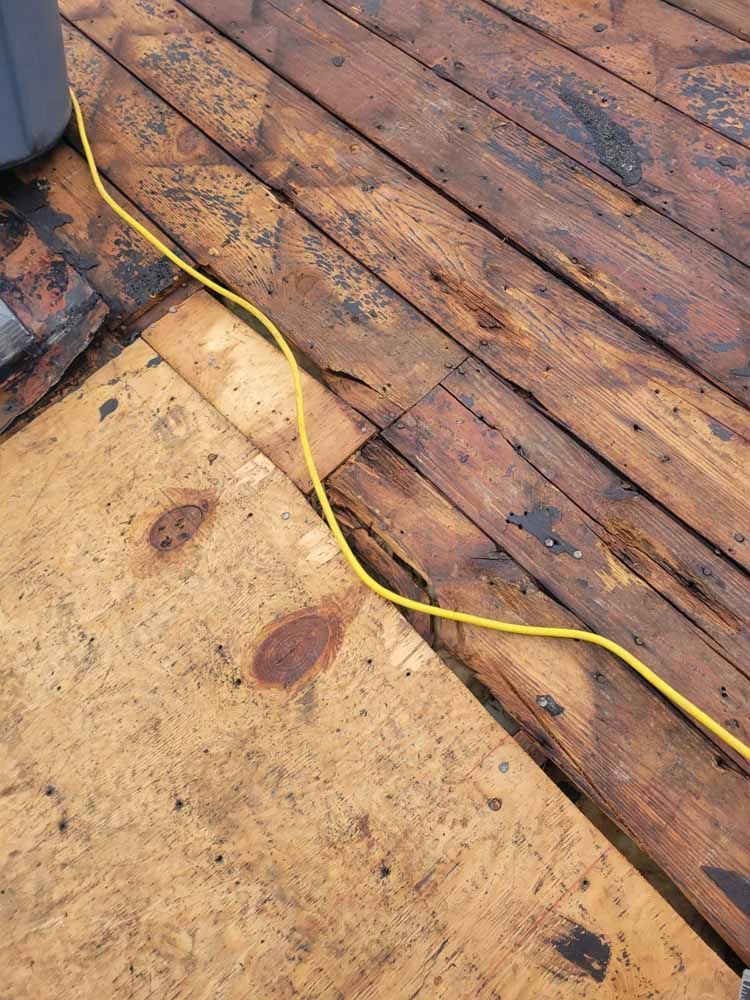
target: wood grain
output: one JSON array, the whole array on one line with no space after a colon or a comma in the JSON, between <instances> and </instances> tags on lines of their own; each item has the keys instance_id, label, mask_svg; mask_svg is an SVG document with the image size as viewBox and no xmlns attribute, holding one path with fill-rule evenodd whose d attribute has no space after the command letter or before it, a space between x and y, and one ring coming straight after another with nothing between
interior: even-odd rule
<instances>
[{"instance_id":1,"label":"wood grain","mask_svg":"<svg viewBox=\"0 0 750 1000\"><path fill-rule=\"evenodd\" d=\"M750 216L747 193L750 182L750 150L724 138L624 81L479 0L425 0L406 6L396 0L381 2L374 17L369 4L333 3L416 57L440 77L448 79L574 159L688 229L746 263L750 262ZM315 13L315 23L325 22L325 33L299 30L295 58L324 58L324 50L337 43L350 50L359 64L358 34L349 20ZM314 6L305 4L308 25ZM734 160L734 170L723 165Z\"/></svg>"},{"instance_id":2,"label":"wood grain","mask_svg":"<svg viewBox=\"0 0 750 1000\"><path fill-rule=\"evenodd\" d=\"M147 80L271 184L287 193L313 220L501 375L532 393L545 408L723 550L735 544L738 518L746 510L744 487L735 472L750 438L749 412L491 234L403 168L342 127L309 100L184 10L152 4L137 10L118 0L97 16L79 19L83 28L133 66ZM97 99L86 97L109 169L121 179L138 168L107 144L107 126L122 114L100 82L108 73L146 122L146 107L171 121L171 111L140 90L77 33L70 33L72 75ZM390 367L392 385L411 384L427 360L408 323L409 337L379 339L378 364ZM197 195L181 190L207 225L215 225L217 184ZM182 208L163 198L158 210L163 221ZM360 378L366 339L353 345ZM337 386L348 402L357 402L350 381ZM398 396L413 401L425 378ZM183 29L179 35L155 30L160 23ZM182 174L182 187L207 180ZM95 116L94 109L104 100L111 113ZM708 511L702 497L709 492L717 507ZM201 80L213 103L208 103L195 81ZM252 286L263 305L264 289ZM319 364L318 353L300 342ZM257 238L258 224L244 238ZM329 262L314 261L329 272ZM96 73L88 68L95 55Z\"/></svg>"},{"instance_id":3,"label":"wood grain","mask_svg":"<svg viewBox=\"0 0 750 1000\"><path fill-rule=\"evenodd\" d=\"M463 360L467 354L415 310L183 118L73 28L65 28L69 75L81 101L100 168L205 269L209 269L264 309L316 365L325 381L344 399L379 425L388 423Z\"/></svg>"},{"instance_id":4,"label":"wood grain","mask_svg":"<svg viewBox=\"0 0 750 1000\"><path fill-rule=\"evenodd\" d=\"M750 48L747 43L679 9L681 5L660 0L625 0L616 4L601 4L594 0L487 0L491 4L634 84L720 133L745 145L750 145ZM721 5L711 0L701 6L718 11ZM743 3L745 30L747 34L747 10Z\"/></svg>"},{"instance_id":5,"label":"wood grain","mask_svg":"<svg viewBox=\"0 0 750 1000\"><path fill-rule=\"evenodd\" d=\"M0 344L0 432L8 427L14 419L27 410L55 384L78 355L85 349L102 325L108 314L107 306L82 276L42 240L10 204L0 199L0 301L3 305L3 340Z\"/></svg>"},{"instance_id":6,"label":"wood grain","mask_svg":"<svg viewBox=\"0 0 750 1000\"><path fill-rule=\"evenodd\" d=\"M437 643L473 668L509 712L535 737L550 757L616 821L690 898L695 906L747 960L750 920L738 895L733 902L706 871L720 866L736 872L735 888L750 884L750 859L747 848L748 776L719 756L711 744L627 668L602 651L580 644L506 635L437 622ZM330 479L333 498L351 522L363 527L350 535L356 548L362 538L381 539L404 567L409 565L438 604L497 618L528 623L580 627L581 619L559 603L490 536L484 533L381 440L369 445ZM469 464L462 466L465 479L477 471Z\"/></svg>"},{"instance_id":7,"label":"wood grain","mask_svg":"<svg viewBox=\"0 0 750 1000\"><path fill-rule=\"evenodd\" d=\"M518 454L595 522L595 529L612 553L701 629L720 655L730 660L745 677L750 656L750 629L747 617L750 606L750 578L682 527L674 518L638 490L623 474L613 470L512 392L477 361L469 360L443 382L443 386L485 423L500 430ZM734 552L743 543L734 542Z\"/></svg>"},{"instance_id":8,"label":"wood grain","mask_svg":"<svg viewBox=\"0 0 750 1000\"><path fill-rule=\"evenodd\" d=\"M743 0L667 0L671 4L697 16L746 40L750 40L750 30L747 7Z\"/></svg>"},{"instance_id":9,"label":"wood grain","mask_svg":"<svg viewBox=\"0 0 750 1000\"><path fill-rule=\"evenodd\" d=\"M1 606L14 608L14 622L4 618L6 751L3 755L3 909L10 932L3 941L4 996L148 997L407 997L421 991L438 998L623 997L734 998L737 980L479 707L394 610L355 585L322 523L282 474L182 380L141 342L0 449L8 547ZM182 544L155 546L153 534L176 513L185 509Z\"/></svg>"},{"instance_id":10,"label":"wood grain","mask_svg":"<svg viewBox=\"0 0 750 1000\"><path fill-rule=\"evenodd\" d=\"M293 388L288 364L277 348L205 291L201 291L143 332L144 339L160 356L301 488L308 491L311 487L298 439ZM320 474L325 477L363 444L374 430L373 425L303 370L302 377L306 415L312 449Z\"/></svg>"},{"instance_id":11,"label":"wood grain","mask_svg":"<svg viewBox=\"0 0 750 1000\"><path fill-rule=\"evenodd\" d=\"M173 290L182 279L177 269L124 224L104 205L93 187L86 164L81 155L65 143L61 143L50 153L10 172L0 173L0 193L32 226L40 237L85 278L110 308L110 323L128 324ZM126 198L110 187L110 191L140 222L147 222L172 249L179 249Z\"/></svg>"},{"instance_id":12,"label":"wood grain","mask_svg":"<svg viewBox=\"0 0 750 1000\"><path fill-rule=\"evenodd\" d=\"M440 386L386 431L386 439L558 600L584 620L589 628L604 634L656 664L657 673L746 742L750 744L750 688L745 661L736 666L717 653L702 631L653 590L626 562L601 526L519 453L502 420L503 409L515 402L503 398L508 391L497 381L472 401L481 418Z\"/></svg>"},{"instance_id":13,"label":"wood grain","mask_svg":"<svg viewBox=\"0 0 750 1000\"><path fill-rule=\"evenodd\" d=\"M747 403L749 390L747 307L748 272L744 266L615 188L423 66L391 44L366 31L356 34L356 48L340 45L327 28L334 15L326 4L293 0L248 5L239 0L189 0L243 46L405 164L625 320L638 326ZM154 33L143 14L132 13L110 45L141 74L156 60L159 70L148 74L149 85L175 96L187 81L185 63L194 51L192 66L218 59L225 72L234 69L250 94L267 87L264 74L252 76L252 65L240 62L219 39L207 50L198 40L206 35L202 22L178 16L181 59L170 58L170 37ZM233 147L249 150L247 128L210 109L203 99L203 127L224 131ZM322 32L331 54L312 65L308 58L298 58L297 32L287 27L298 19L308 33ZM101 43L114 29L106 14L90 28ZM391 8L408 32L411 6L395 2ZM320 182L320 171L311 164L309 141L304 154L294 154ZM267 23L263 12L279 8L288 16ZM305 111L308 135L313 129L314 105ZM109 0L124 13L134 0ZM200 72L207 89L214 94L221 81L211 82ZM369 17L379 24L380 12ZM293 93L288 100L299 105Z\"/></svg>"}]
</instances>

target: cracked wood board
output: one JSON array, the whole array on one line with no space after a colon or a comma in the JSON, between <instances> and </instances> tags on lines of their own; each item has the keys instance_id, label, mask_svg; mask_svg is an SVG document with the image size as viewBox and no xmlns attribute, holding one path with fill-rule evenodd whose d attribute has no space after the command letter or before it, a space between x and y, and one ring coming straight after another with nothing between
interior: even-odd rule
<instances>
[{"instance_id":1,"label":"cracked wood board","mask_svg":"<svg viewBox=\"0 0 750 1000\"><path fill-rule=\"evenodd\" d=\"M605 651L579 643L506 635L437 622L434 642L471 668L513 717L535 737L543 749L666 873L746 962L750 959L750 917L746 902L750 880L748 775L722 756L702 735L638 677ZM329 481L332 500L351 529L350 539L363 558L378 539L409 568L435 603L505 620L554 626L585 627L585 623L555 599L487 534L477 527L409 464L378 439L345 465ZM384 580L395 585L384 558L378 566Z\"/></svg>"},{"instance_id":2,"label":"cracked wood board","mask_svg":"<svg viewBox=\"0 0 750 1000\"><path fill-rule=\"evenodd\" d=\"M292 378L286 360L277 348L205 291L200 291L147 329L142 336L159 355L282 470L300 489L309 490L311 486L298 439ZM373 425L303 370L302 377L308 433L320 476L325 477L361 446L374 431Z\"/></svg>"},{"instance_id":3,"label":"cracked wood board","mask_svg":"<svg viewBox=\"0 0 750 1000\"><path fill-rule=\"evenodd\" d=\"M2 585L5 679L2 693L7 745L3 757L3 908L9 932L3 943L4 997L206 997L401 997L468 998L605 997L735 998L737 979L492 721L399 615L352 579L323 523L281 473L141 341L0 448L8 546Z\"/></svg>"},{"instance_id":4,"label":"cracked wood board","mask_svg":"<svg viewBox=\"0 0 750 1000\"><path fill-rule=\"evenodd\" d=\"M304 60L294 73L294 83L320 100L368 137L582 290L660 342L744 402L750 389L750 371L743 333L746 319L747 270L743 265L602 180L429 70L370 32L369 45L377 55L377 72L361 76L355 61L333 47L326 77L312 70ZM321 212L344 180L347 192L356 181L345 165L350 160L363 166L356 136L347 136L318 106L239 53L226 38L208 33L205 22L166 0L154 0L147 9L131 0L108 0L96 18L83 0L63 0L62 8L81 28L245 163L263 164L271 147L269 168L292 198L301 178ZM238 24L234 5L215 20L262 60L281 65L293 44L274 26L265 34L257 30L246 4L240 4L246 21ZM279 157L285 143L304 147ZM268 109L258 96L269 93L273 99ZM203 11L204 0L191 0L191 5ZM416 185L403 194L408 200L416 195ZM428 233L432 220L428 211L423 218ZM349 219L348 226L361 229L359 221ZM395 259L402 269L409 255ZM236 102L241 93L247 110Z\"/></svg>"},{"instance_id":5,"label":"cracked wood board","mask_svg":"<svg viewBox=\"0 0 750 1000\"><path fill-rule=\"evenodd\" d=\"M110 308L111 322L130 323L176 287L181 278L176 268L121 221L103 202L94 187L81 154L62 142L50 153L10 172L0 174L0 193L34 229L43 241L85 277ZM138 220L145 223L173 249L179 249L124 196L108 185L109 192Z\"/></svg>"},{"instance_id":6,"label":"cracked wood board","mask_svg":"<svg viewBox=\"0 0 750 1000\"><path fill-rule=\"evenodd\" d=\"M71 363L88 345L108 315L107 306L87 282L57 253L41 240L25 220L7 203L0 199L0 300L6 320L0 352L0 432L6 428L46 393L60 378Z\"/></svg>"},{"instance_id":7,"label":"cracked wood board","mask_svg":"<svg viewBox=\"0 0 750 1000\"><path fill-rule=\"evenodd\" d=\"M380 426L387 424L463 360L467 353L290 206L154 94L74 28L63 25L69 74L81 102L92 144L101 170L186 250L202 269L211 271L262 308L317 367L327 384L352 406ZM237 92L231 103L245 102Z\"/></svg>"},{"instance_id":8,"label":"cracked wood board","mask_svg":"<svg viewBox=\"0 0 750 1000\"><path fill-rule=\"evenodd\" d=\"M678 8L692 6L704 17L709 9L717 16L722 8L725 12L733 0L626 0L615 5L597 3L593 0L487 0L491 4L638 86L644 90L734 140L750 146L750 48L748 44L710 24ZM739 0L742 15L733 26L750 41L746 4Z\"/></svg>"},{"instance_id":9,"label":"cracked wood board","mask_svg":"<svg viewBox=\"0 0 750 1000\"><path fill-rule=\"evenodd\" d=\"M478 0L462 0L459 4L438 0L425 0L406 6L398 0L382 0L375 13L367 3L335 0L333 5L382 34L442 77L453 82L585 166L744 263L750 262L750 216L747 193L750 182L750 151L648 95L636 87ZM326 7L306 3L304 21L325 30L315 32L299 27L300 44L284 54L285 60L305 58L317 73L331 76L330 56L327 69L313 58L341 39L352 51L357 72L365 74L370 47L348 17L337 17ZM224 0L198 0L217 7ZM296 16L303 4L289 2Z\"/></svg>"},{"instance_id":10,"label":"cracked wood board","mask_svg":"<svg viewBox=\"0 0 750 1000\"><path fill-rule=\"evenodd\" d=\"M111 3L101 17L87 20L84 28L105 43L110 34L120 54L151 83L168 89L170 97L216 135L269 182L283 187L308 215L503 376L529 391L559 420L720 548L734 547L734 526L747 504L735 471L750 430L749 411L473 222L459 210L356 135L341 128L317 106L203 24L195 40L187 30L177 38L159 31L135 36L135 26L178 22L185 29L187 12L169 14L154 2L126 21L127 5ZM89 98L93 137L108 156L111 124L133 153L124 164L112 153L108 165L122 179L136 180L139 160L150 155L113 101L103 81L108 77L120 87L129 86L129 111L146 124L156 118L171 136L180 132L172 110L129 83L124 73L73 30L69 36L69 60L73 77L107 106L108 115L93 114L99 102ZM411 365L412 328L406 323L410 335L382 340L382 350ZM200 77L224 110L215 115L190 81ZM205 204L199 214L209 225L216 210ZM170 45L177 44L181 59L169 61ZM276 298L271 312L279 318L284 305ZM368 345L360 340L352 346L360 357ZM247 107L234 117L237 94ZM173 216L175 207L164 204L163 213ZM333 385L342 395L351 383Z\"/></svg>"}]
</instances>

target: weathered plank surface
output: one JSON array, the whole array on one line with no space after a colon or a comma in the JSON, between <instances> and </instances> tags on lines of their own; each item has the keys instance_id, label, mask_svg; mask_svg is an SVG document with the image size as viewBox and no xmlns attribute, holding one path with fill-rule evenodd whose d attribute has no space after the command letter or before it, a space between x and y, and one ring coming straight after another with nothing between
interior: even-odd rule
<instances>
[{"instance_id":1,"label":"weathered plank surface","mask_svg":"<svg viewBox=\"0 0 750 1000\"><path fill-rule=\"evenodd\" d=\"M11 172L0 173L0 193L33 228L44 242L76 269L99 294L110 308L110 323L127 323L135 319L161 298L173 290L181 279L177 269L124 224L104 205L93 187L86 164L80 154L62 142L49 154ZM117 190L109 190L140 222L147 222L168 245L175 246L125 198Z\"/></svg>"},{"instance_id":2,"label":"weathered plank surface","mask_svg":"<svg viewBox=\"0 0 750 1000\"><path fill-rule=\"evenodd\" d=\"M621 192L444 79L371 32L359 32L357 49L347 59L345 48L313 69L305 58L297 61L294 34L288 27L299 17L313 31L336 15L322 3L279 0L277 6L290 15L264 28L264 12L271 4L245 4L238 0L190 0L190 5L205 12L252 53L282 73L367 136L624 319L639 326L746 402L750 386L750 333L747 328L748 268ZM109 0L119 11L119 31L106 13L93 21L79 18L82 27L114 50L156 89L168 94L223 142L257 163L259 151L240 108L233 116L221 88L236 93L240 84L247 95L272 89L278 104L292 102L293 111L278 110L278 117L293 120L303 112L300 101L247 61L241 61L221 38L204 47L205 24L179 12L173 19L181 39L155 31L159 9L168 8L168 0L153 3L154 15L132 9L135 0ZM318 159L341 161L336 148L323 150L320 135L314 145L308 137L304 151L290 151L284 159L282 176L294 187L298 168L289 171L289 158L300 161L308 184L320 188L322 167ZM312 104L304 107L307 136L325 126L325 116ZM203 88L187 83L191 66ZM398 5L402 19L409 22L409 5ZM63 9L75 9L77 0L66 0ZM222 109L210 107L218 92ZM346 148L344 136L339 133L337 146Z\"/></svg>"},{"instance_id":3,"label":"weathered plank surface","mask_svg":"<svg viewBox=\"0 0 750 1000\"><path fill-rule=\"evenodd\" d=\"M3 944L4 995L102 997L410 997L533 997L734 998L737 980L478 706L400 617L354 583L324 526L284 476L165 364L153 365L151 349L140 343L0 449L8 541L2 596L4 619L3 905L9 932ZM162 544L177 524L175 505L184 513L182 544Z\"/></svg>"},{"instance_id":4,"label":"weathered plank surface","mask_svg":"<svg viewBox=\"0 0 750 1000\"><path fill-rule=\"evenodd\" d=\"M603 4L593 0L487 0L491 4L622 77L730 138L746 145L750 145L750 48L747 43L679 9L681 5L654 0L624 0L615 4ZM719 4L709 0L704 6L718 11ZM743 2L745 28L747 33L747 9Z\"/></svg>"},{"instance_id":5,"label":"weathered plank surface","mask_svg":"<svg viewBox=\"0 0 750 1000\"><path fill-rule=\"evenodd\" d=\"M734 768L691 726L619 662L593 647L484 632L437 622L438 643L472 667L520 723L544 746L546 752L659 864L725 938L748 960L750 936L750 915L743 900L750 884L750 855L747 832L750 815L747 774ZM382 539L403 566L410 566L438 603L504 619L538 624L580 626L581 620L551 598L527 573L404 461L380 441L369 445L330 479L333 498L349 523L367 529L352 532L352 541Z\"/></svg>"},{"instance_id":6,"label":"weathered plank surface","mask_svg":"<svg viewBox=\"0 0 750 1000\"><path fill-rule=\"evenodd\" d=\"M732 661L744 676L750 659L750 578L685 529L675 519L639 491L624 475L614 471L502 384L482 364L470 359L442 384L483 422L498 429L519 456L590 517L597 535L615 556L699 627L720 655ZM744 483L746 472L738 467L737 476ZM734 540L733 554L745 543Z\"/></svg>"},{"instance_id":7,"label":"weathered plank surface","mask_svg":"<svg viewBox=\"0 0 750 1000\"><path fill-rule=\"evenodd\" d=\"M673 5L693 14L746 40L750 40L750 23L748 19L748 11L745 0L667 0Z\"/></svg>"},{"instance_id":8,"label":"weathered plank surface","mask_svg":"<svg viewBox=\"0 0 750 1000\"><path fill-rule=\"evenodd\" d=\"M300 487L306 490L311 488L297 434L294 394L288 365L279 350L205 291L200 291L143 332L143 338L158 354ZM309 437L321 476L326 476L362 445L373 432L373 425L304 371L302 377Z\"/></svg>"},{"instance_id":9,"label":"weathered plank surface","mask_svg":"<svg viewBox=\"0 0 750 1000\"><path fill-rule=\"evenodd\" d=\"M154 30L157 24L186 28L188 12L169 14L154 1L147 10L119 2L81 25L115 51L232 152L300 205L315 221L504 377L532 393L545 408L723 550L737 547L733 537L746 513L745 490L735 473L750 437L749 412L481 227L415 177L332 120L320 108L206 26L177 35ZM160 195L177 188L140 164L153 154L134 128L127 128L113 91L127 87L129 113L145 123L155 116L165 131L187 125L136 85L77 32L69 32L69 57L74 80L85 90L93 137L116 181L131 184L165 223L185 227L182 202L190 200L189 225L193 227L197 211L205 226L221 225L215 201L220 185L192 194L190 184L206 185L208 178L182 172L176 204ZM400 393L402 402L425 385L411 350L422 342L407 321L397 337L378 338L378 363L414 389ZM239 275L234 254L215 265L231 276ZM361 364L368 342L364 337L352 345ZM258 240L259 220L246 230L245 241ZM317 362L316 341L300 341ZM326 278L332 266L319 256L312 264L324 266ZM250 293L267 294L242 276ZM713 497L712 511L702 500L708 492ZM158 133L149 143L162 143Z\"/></svg>"},{"instance_id":10,"label":"weathered plank surface","mask_svg":"<svg viewBox=\"0 0 750 1000\"><path fill-rule=\"evenodd\" d=\"M387 440L493 539L498 546L514 558L552 594L596 631L603 632L622 645L638 649L666 680L744 740L750 743L750 683L744 658L736 666L716 651L703 633L631 569L600 524L553 483L514 447L515 442L506 429L504 413L518 405L517 421L524 421L522 404L496 380L488 379L483 387L475 381L475 396L467 396L475 413L441 386L437 388L385 432Z\"/></svg>"},{"instance_id":11,"label":"weathered plank surface","mask_svg":"<svg viewBox=\"0 0 750 1000\"><path fill-rule=\"evenodd\" d=\"M335 5L409 52L443 78L449 79L536 135L703 238L747 263L750 259L750 210L747 203L750 184L750 151L652 98L647 94L479 0L464 0L459 4L442 0L424 0L406 6L398 0L383 0L375 12L371 4L333 1ZM309 61L311 73L330 75L330 48L339 45L350 52L353 68L370 76L369 63L375 56L348 19L336 17L330 9L304 3L305 19L297 23L296 44L284 58Z\"/></svg>"},{"instance_id":12,"label":"weathered plank surface","mask_svg":"<svg viewBox=\"0 0 750 1000\"><path fill-rule=\"evenodd\" d=\"M396 294L190 124L78 32L68 27L65 32L69 75L79 94L100 168L204 268L209 268L268 312L289 337L317 365L323 378L351 405L380 425L390 422L464 359L467 354Z\"/></svg>"},{"instance_id":13,"label":"weathered plank surface","mask_svg":"<svg viewBox=\"0 0 750 1000\"><path fill-rule=\"evenodd\" d=\"M86 281L59 255L42 242L24 219L7 203L0 199L0 301L4 307L3 339L0 345L0 432L44 395L99 330L108 313L107 306Z\"/></svg>"}]
</instances>

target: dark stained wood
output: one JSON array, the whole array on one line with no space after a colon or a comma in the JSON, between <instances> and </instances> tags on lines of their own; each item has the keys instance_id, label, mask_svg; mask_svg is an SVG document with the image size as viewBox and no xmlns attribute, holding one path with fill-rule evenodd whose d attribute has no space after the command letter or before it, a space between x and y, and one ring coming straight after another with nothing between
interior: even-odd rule
<instances>
[{"instance_id":1,"label":"dark stained wood","mask_svg":"<svg viewBox=\"0 0 750 1000\"><path fill-rule=\"evenodd\" d=\"M107 306L85 280L60 256L43 243L24 219L7 203L0 199L0 301L3 305L0 350L0 432L42 397L59 379L74 359L84 350L107 316Z\"/></svg>"},{"instance_id":2,"label":"dark stained wood","mask_svg":"<svg viewBox=\"0 0 750 1000\"><path fill-rule=\"evenodd\" d=\"M555 597L595 631L602 632L651 663L667 681L746 742L750 742L750 688L745 660L737 667L718 652L699 628L655 591L620 555L620 546L599 523L529 462L507 433L500 416L494 418L494 398L502 398L504 388L499 383L473 401L485 419L481 419L444 388L439 386L384 433L387 440L469 517ZM517 420L524 420L524 406L519 399Z\"/></svg>"},{"instance_id":3,"label":"dark stained wood","mask_svg":"<svg viewBox=\"0 0 750 1000\"><path fill-rule=\"evenodd\" d=\"M750 40L750 21L746 0L667 0L670 4L693 14L746 40Z\"/></svg>"},{"instance_id":4,"label":"dark stained wood","mask_svg":"<svg viewBox=\"0 0 750 1000\"><path fill-rule=\"evenodd\" d=\"M745 489L738 477L750 437L750 414L710 385L479 226L434 191L326 115L315 104L179 7L159 7L156 0L145 10L124 2L111 3L99 18L80 19L83 27L130 65L267 182L284 191L308 216L501 374L531 393L556 417L722 549L735 548L734 535L746 513ZM409 323L402 324L409 336L378 341L381 364L403 363L398 376L411 382L411 363L404 353L415 337ZM91 80L86 65L91 48L72 33L73 71L81 81ZM181 204L162 197L163 185L147 195L162 222L182 212ZM140 168L127 157L108 161L120 181ZM216 183L195 206L204 216L216 214ZM195 175L182 174L179 200L188 199ZM97 53L100 69L87 87L93 95L104 72L104 57ZM256 220L247 229L246 241L255 240L263 225ZM154 99L142 95L134 103L154 107ZM155 30L159 24L183 30L178 34ZM106 139L106 127L97 115L94 125ZM411 62L388 45L398 62ZM750 563L750 556L742 548L737 557ZM703 502L707 492L712 496L713 510ZM129 83L129 94L142 92Z\"/></svg>"},{"instance_id":5,"label":"dark stained wood","mask_svg":"<svg viewBox=\"0 0 750 1000\"><path fill-rule=\"evenodd\" d=\"M621 0L617 4L601 3L596 0L486 0L491 4L613 72L726 136L750 146L750 50L747 43L661 0ZM705 6L717 7L713 0L707 0ZM747 7L741 0L745 13L745 24L747 28Z\"/></svg>"},{"instance_id":6,"label":"dark stained wood","mask_svg":"<svg viewBox=\"0 0 750 1000\"><path fill-rule=\"evenodd\" d=\"M101 296L110 308L110 322L130 323L162 297L170 293L182 279L177 269L116 217L101 200L93 186L85 162L80 154L65 143L61 143L49 154L17 169L12 173L0 173L0 194L31 224L42 239L74 268L85 275L88 282ZM110 191L141 222L147 221L134 205L117 191ZM176 249L174 245L152 225L163 240Z\"/></svg>"},{"instance_id":7,"label":"dark stained wood","mask_svg":"<svg viewBox=\"0 0 750 1000\"><path fill-rule=\"evenodd\" d=\"M370 4L332 0L333 4L373 28L425 64L563 152L698 235L743 261L750 262L750 149L728 140L624 81L479 0L425 0L407 5L399 0L381 0L374 16ZM350 50L358 66L363 47L350 21L319 12L314 4L305 4L305 24L325 22L325 31L299 30L293 58L310 60L314 66L337 43Z\"/></svg>"},{"instance_id":8,"label":"dark stained wood","mask_svg":"<svg viewBox=\"0 0 750 1000\"><path fill-rule=\"evenodd\" d=\"M601 651L575 643L510 636L438 623L439 643L471 666L521 724L540 742L549 756L644 848L743 957L749 955L750 916L728 898L705 871L719 857L721 865L748 879L747 831L750 815L747 775L722 762L710 744L625 667ZM379 539L426 580L440 605L465 608L506 620L576 626L580 621L550 597L491 539L459 512L405 462L381 442L375 442L330 478L334 498L366 529L368 538ZM564 711L553 716L537 702L550 694ZM364 533L352 534L355 547Z\"/></svg>"},{"instance_id":9,"label":"dark stained wood","mask_svg":"<svg viewBox=\"0 0 750 1000\"><path fill-rule=\"evenodd\" d=\"M101 169L200 264L246 295L268 313L317 365L323 377L347 402L381 424L389 422L463 360L465 352L222 151L75 29L65 28L69 75L82 104Z\"/></svg>"},{"instance_id":10,"label":"dark stained wood","mask_svg":"<svg viewBox=\"0 0 750 1000\"><path fill-rule=\"evenodd\" d=\"M747 327L748 269L577 165L565 156L373 34L359 31L356 49L341 48L340 54L315 63L297 56L295 19L311 31L324 30L333 13L321 3L292 0L247 5L240 0L189 0L250 51L367 136L617 314L642 328L745 402L750 391L750 342ZM227 47L203 47L204 26L177 11L174 28L185 33L179 42L153 31L155 18L134 10L117 33L109 16L80 23L117 52L155 87L174 94L175 78L181 76L185 89L185 68L169 45L181 46L181 59L209 65L219 52L222 68L248 74L244 89L249 95L263 85L264 77L231 56ZM250 150L247 126L220 122L228 112L209 108L205 98L203 118L220 119L210 127L230 133L229 141ZM288 154L312 171L310 142L303 151ZM213 94L222 81L208 81L202 68L199 78ZM311 122L312 109L306 113L308 133L325 122ZM116 4L124 15L135 0L123 0ZM398 4L402 19L408 23L410 6ZM76 0L67 0L62 9L75 9ZM287 169L284 176L292 183L297 175ZM333 52L340 49L324 34ZM153 7L168 6L168 0L160 0ZM279 19L277 6L288 16Z\"/></svg>"},{"instance_id":11,"label":"dark stained wood","mask_svg":"<svg viewBox=\"0 0 750 1000\"><path fill-rule=\"evenodd\" d=\"M730 660L745 677L750 663L750 578L680 525L673 517L641 493L629 480L603 463L533 407L527 405L481 364L471 358L442 385L482 421L498 429L521 457L591 518L598 537L617 560L621 561L703 631L719 654ZM728 705L728 692L719 692L731 718L735 710ZM749 542L734 541L733 554Z\"/></svg>"}]
</instances>

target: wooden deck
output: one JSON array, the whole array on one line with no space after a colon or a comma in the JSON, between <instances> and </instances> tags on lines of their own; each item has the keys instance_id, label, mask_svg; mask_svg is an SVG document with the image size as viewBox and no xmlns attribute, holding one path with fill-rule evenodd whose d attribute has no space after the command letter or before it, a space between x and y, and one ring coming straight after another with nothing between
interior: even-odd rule
<instances>
[{"instance_id":1,"label":"wooden deck","mask_svg":"<svg viewBox=\"0 0 750 1000\"><path fill-rule=\"evenodd\" d=\"M750 281L750 35L740 2L547 0L360 0L257 0L61 0L70 78L81 100L97 157L108 182L185 255L269 311L306 360L316 448L338 511L362 559L388 584L424 599L533 624L582 624L632 647L675 687L750 742ZM432 645L469 667L519 722L524 732L652 858L747 963L750 955L750 770L606 654L574 645L461 630L412 616L412 624ZM0 245L7 247L0 288L10 308L43 311L12 260L30 260L21 240L42 242L46 258L88 304L90 321L61 337L45 327L39 344L71 343L57 374L103 322L130 330L152 321L155 300L177 309L143 334L182 385L185 381L305 491L308 485L289 420L289 392L269 345L215 313L217 303L188 286L175 300L176 274L96 203L72 133L52 155L0 180ZM8 420L41 392L15 375L5 402ZM34 440L68 402L39 416L14 438ZM597 996L648 996L607 977ZM655 965L649 988L670 995Z\"/></svg>"}]
</instances>

